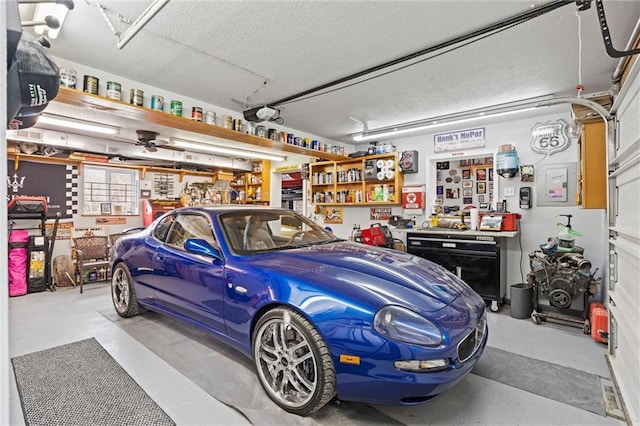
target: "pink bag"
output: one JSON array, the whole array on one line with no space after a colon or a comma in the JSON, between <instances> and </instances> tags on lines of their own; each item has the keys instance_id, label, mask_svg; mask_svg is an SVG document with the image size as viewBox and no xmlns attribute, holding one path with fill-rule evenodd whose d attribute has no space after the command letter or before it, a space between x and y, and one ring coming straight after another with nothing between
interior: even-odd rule
<instances>
[{"instance_id":1,"label":"pink bag","mask_svg":"<svg viewBox=\"0 0 640 426\"><path fill-rule=\"evenodd\" d=\"M9 296L20 296L27 293L27 265L28 255L27 251L29 234L27 230L12 230L9 236L8 270Z\"/></svg>"}]
</instances>

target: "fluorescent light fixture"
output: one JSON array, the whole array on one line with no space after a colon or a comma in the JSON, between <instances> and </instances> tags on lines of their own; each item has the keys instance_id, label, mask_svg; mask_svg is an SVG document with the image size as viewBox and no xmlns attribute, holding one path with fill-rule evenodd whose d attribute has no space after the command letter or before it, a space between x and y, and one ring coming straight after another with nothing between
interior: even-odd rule
<instances>
[{"instance_id":1,"label":"fluorescent light fixture","mask_svg":"<svg viewBox=\"0 0 640 426\"><path fill-rule=\"evenodd\" d=\"M225 154L229 156L244 158L252 158L276 161L285 161L287 157L276 154L238 149L216 145L172 138L171 140L175 146L196 151L221 154Z\"/></svg>"},{"instance_id":2,"label":"fluorescent light fixture","mask_svg":"<svg viewBox=\"0 0 640 426\"><path fill-rule=\"evenodd\" d=\"M115 135L119 133L119 128L114 127L98 123L83 121L55 115L43 114L38 120L37 125L47 125L79 130L108 135Z\"/></svg>"},{"instance_id":3,"label":"fluorescent light fixture","mask_svg":"<svg viewBox=\"0 0 640 426\"><path fill-rule=\"evenodd\" d=\"M37 3L33 21L44 22L48 16L52 16L56 18L59 24L57 28L52 28L46 25L35 25L34 30L37 34L41 35L45 33L50 39L55 39L58 35L69 9L65 5L49 3Z\"/></svg>"},{"instance_id":4,"label":"fluorescent light fixture","mask_svg":"<svg viewBox=\"0 0 640 426\"><path fill-rule=\"evenodd\" d=\"M406 123L374 130L366 131L352 135L352 139L357 142L386 139L439 127L449 126L463 123L520 113L533 110L542 106L549 106L542 101L547 101L552 98L552 94L542 97L534 98L510 104L506 104L470 111Z\"/></svg>"},{"instance_id":5,"label":"fluorescent light fixture","mask_svg":"<svg viewBox=\"0 0 640 426\"><path fill-rule=\"evenodd\" d=\"M117 44L118 49L122 49L156 14L170 1L168 0L154 0L142 13L122 35L118 41Z\"/></svg>"}]
</instances>

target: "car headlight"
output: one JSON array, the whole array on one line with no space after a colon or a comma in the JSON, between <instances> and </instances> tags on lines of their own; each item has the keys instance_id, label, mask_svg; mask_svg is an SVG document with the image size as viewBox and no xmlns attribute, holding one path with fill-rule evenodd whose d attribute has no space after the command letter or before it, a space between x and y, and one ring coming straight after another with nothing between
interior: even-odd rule
<instances>
[{"instance_id":1,"label":"car headlight","mask_svg":"<svg viewBox=\"0 0 640 426\"><path fill-rule=\"evenodd\" d=\"M441 344L443 339L440 329L427 319L408 309L398 306L389 305L382 308L377 312L374 318L374 329L382 335L389 339L401 342L425 346L437 346Z\"/></svg>"}]
</instances>

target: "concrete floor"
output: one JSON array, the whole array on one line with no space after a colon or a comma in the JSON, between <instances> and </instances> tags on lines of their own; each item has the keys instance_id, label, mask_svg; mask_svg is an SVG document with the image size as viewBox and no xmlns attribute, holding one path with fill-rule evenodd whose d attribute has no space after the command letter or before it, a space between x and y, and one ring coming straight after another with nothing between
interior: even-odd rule
<instances>
[{"instance_id":1,"label":"concrete floor","mask_svg":"<svg viewBox=\"0 0 640 426\"><path fill-rule=\"evenodd\" d=\"M622 421L607 417L472 374L468 375L456 388L430 403L411 407L373 406L334 401L310 418L301 418L282 411L271 402L261 389L251 367L251 362L235 351L189 325L152 313L125 320L118 317L112 307L108 284L88 284L83 295L76 289L31 294L9 300L10 339L9 353L12 357L92 337L96 338L111 355L165 411L179 425L241 425L245 424L346 425L395 424L417 425L432 424L541 424L567 424L624 425ZM579 329L550 323L535 325L529 320L511 319L506 305L499 313L489 313L489 346L532 358L610 378L605 358L606 346L595 342ZM10 409L10 421L12 425L24 424L17 389L12 378Z\"/></svg>"}]
</instances>

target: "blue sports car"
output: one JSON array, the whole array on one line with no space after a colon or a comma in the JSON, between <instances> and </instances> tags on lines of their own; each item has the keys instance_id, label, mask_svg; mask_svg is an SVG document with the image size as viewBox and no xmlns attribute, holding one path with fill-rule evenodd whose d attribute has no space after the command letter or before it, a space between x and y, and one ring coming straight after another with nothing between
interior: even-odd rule
<instances>
[{"instance_id":1,"label":"blue sports car","mask_svg":"<svg viewBox=\"0 0 640 426\"><path fill-rule=\"evenodd\" d=\"M225 206L221 207L187 207L175 210L157 219L148 228L122 236L112 248L112 299L119 316L128 317L150 310L171 315L204 329L252 359L260 382L271 399L286 411L301 415L311 414L335 397L345 400L373 403L410 405L425 402L448 390L468 374L483 352L488 334L484 300L466 284L443 268L424 259L395 250L365 245L340 239L306 218L289 210L264 207Z\"/></svg>"}]
</instances>

